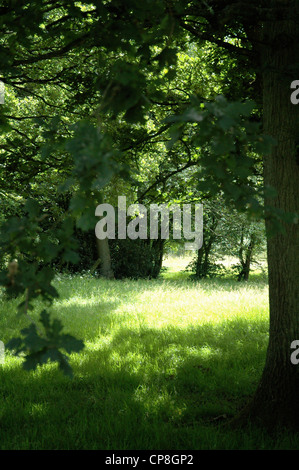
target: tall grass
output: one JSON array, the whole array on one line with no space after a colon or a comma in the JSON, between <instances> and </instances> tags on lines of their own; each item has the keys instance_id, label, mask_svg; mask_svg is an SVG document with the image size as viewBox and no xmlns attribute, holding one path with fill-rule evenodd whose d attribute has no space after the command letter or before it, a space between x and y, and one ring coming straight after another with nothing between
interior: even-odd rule
<instances>
[{"instance_id":1,"label":"tall grass","mask_svg":"<svg viewBox=\"0 0 299 470\"><path fill-rule=\"evenodd\" d=\"M85 341L85 350L70 357L75 376L73 380L65 378L55 365L51 364L30 373L21 370L21 359L17 359L7 353L4 365L0 366L0 449L169 449L212 449L297 448L297 437L283 433L275 439L266 435L262 430L248 428L243 433L229 430L224 424L244 406L254 392L263 367L268 337L268 298L266 277L257 273L248 283L241 284L230 278L191 282L185 273L176 273L174 266L159 279L147 281L105 281L86 276L58 276L55 282L61 295L51 309L53 315L62 320L66 331ZM0 339L5 342L27 324L27 320L15 315L17 300L7 302L2 299L0 310ZM37 301L34 316L44 307Z\"/></svg>"}]
</instances>

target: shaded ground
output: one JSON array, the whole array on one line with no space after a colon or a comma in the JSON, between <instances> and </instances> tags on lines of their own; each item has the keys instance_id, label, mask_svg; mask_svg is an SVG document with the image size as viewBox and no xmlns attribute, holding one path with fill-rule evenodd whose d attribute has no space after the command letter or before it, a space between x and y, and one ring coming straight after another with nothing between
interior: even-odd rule
<instances>
[{"instance_id":1,"label":"shaded ground","mask_svg":"<svg viewBox=\"0 0 299 470\"><path fill-rule=\"evenodd\" d=\"M61 278L56 281L62 295L53 308L53 314L62 319L66 330L85 340L86 348L82 353L71 357L75 376L72 381L62 376L54 364L30 373L21 370L20 361L7 355L5 365L0 368L0 449L166 449L170 450L298 448L298 437L282 433L274 439L257 429L247 429L242 433L226 429L223 425L245 405L254 391L263 367L267 343L268 319L267 285L263 276L257 276L244 285L228 279L189 282L184 276L174 279L164 278L154 281L105 281L85 277ZM6 341L23 322L14 316L14 304L1 303L0 327Z\"/></svg>"}]
</instances>

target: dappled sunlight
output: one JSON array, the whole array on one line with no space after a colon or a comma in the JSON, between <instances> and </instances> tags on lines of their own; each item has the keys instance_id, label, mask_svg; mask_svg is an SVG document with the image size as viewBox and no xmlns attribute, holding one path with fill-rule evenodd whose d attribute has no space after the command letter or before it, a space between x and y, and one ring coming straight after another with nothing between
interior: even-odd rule
<instances>
[{"instance_id":1,"label":"dappled sunlight","mask_svg":"<svg viewBox=\"0 0 299 470\"><path fill-rule=\"evenodd\" d=\"M54 305L58 307L70 306L74 305L77 307L91 305L98 305L99 303L99 299L95 297L90 299L87 299L83 297L73 296L72 298L61 300L57 300Z\"/></svg>"},{"instance_id":2,"label":"dappled sunlight","mask_svg":"<svg viewBox=\"0 0 299 470\"><path fill-rule=\"evenodd\" d=\"M117 323L113 330L86 342L86 346L82 352L71 356L71 362L75 376L72 381L64 377L54 364L38 367L37 371L28 373L16 367L2 372L1 380L8 397L9 411L22 392L23 401L20 405L20 419L26 422L32 421L43 437L54 421L64 427L66 435L71 439L71 427L77 426L88 435L85 415L89 415L89 424L95 426L96 419L103 423L111 436L125 429L129 440L130 430L138 425L142 434L158 432L155 427L149 431L149 427L158 419L162 427L175 426L193 432L194 425L201 426L221 414L232 415L242 395L246 398L253 388L262 368L267 341L267 322L261 319L252 324L248 319L221 323L185 326L169 324L167 328L142 326L129 327L127 323ZM60 417L60 409L67 396L68 408ZM98 428L99 439L105 439L105 431ZM26 407L22 405L25 399Z\"/></svg>"},{"instance_id":3,"label":"dappled sunlight","mask_svg":"<svg viewBox=\"0 0 299 470\"><path fill-rule=\"evenodd\" d=\"M137 425L142 435L159 436L161 443L169 425L194 437L194 426L200 427L221 415L232 416L254 391L264 363L268 337L268 300L266 284L242 284L225 280L209 280L198 282L159 279L154 281L107 281L96 279L79 280L75 278L60 280L58 287L61 295L51 308L52 315L63 322L64 331L84 340L85 346L81 353L70 355L70 363L74 372L74 380L64 377L56 364L48 364L28 373L21 368L21 360L13 357L8 353L5 363L0 369L0 376L3 389L7 395L6 414L0 415L11 422L16 400L19 400L18 410L20 423L32 422L43 437L51 433L53 423L63 426L68 439L72 440L74 427L80 429L80 435L89 435L91 423L101 441L106 442L106 435L117 435L125 429L128 440ZM0 320L14 333L15 326L12 314ZM17 425L12 424L16 436L22 432ZM98 416L105 425L106 433L98 424ZM40 309L37 301L34 316ZM62 412L66 397L68 405Z\"/></svg>"}]
</instances>

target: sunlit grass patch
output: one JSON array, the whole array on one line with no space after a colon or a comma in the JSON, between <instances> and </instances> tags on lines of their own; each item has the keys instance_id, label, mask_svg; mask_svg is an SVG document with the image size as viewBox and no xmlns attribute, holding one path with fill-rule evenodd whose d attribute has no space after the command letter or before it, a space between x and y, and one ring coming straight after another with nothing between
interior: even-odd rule
<instances>
[{"instance_id":1,"label":"sunlit grass patch","mask_svg":"<svg viewBox=\"0 0 299 470\"><path fill-rule=\"evenodd\" d=\"M243 406L254 392L263 367L268 337L268 294L265 279L261 277L243 284L231 279L191 281L186 278L171 279L163 274L158 280L120 281L106 281L87 276L58 276L55 283L61 295L51 308L51 313L62 321L66 331L85 341L83 352L70 356L75 378L71 381L62 375L53 363L29 373L22 370L21 361L8 354L4 365L0 367L0 378L2 386L0 449L174 449L279 447L279 442L295 447L295 443L290 439L273 442L258 431L246 431L242 438L236 433L222 429L218 424L229 419ZM15 315L16 301L1 301L0 329L4 342L18 333L19 328L28 325L28 320ZM43 306L38 300L32 315L36 317Z\"/></svg>"}]
</instances>

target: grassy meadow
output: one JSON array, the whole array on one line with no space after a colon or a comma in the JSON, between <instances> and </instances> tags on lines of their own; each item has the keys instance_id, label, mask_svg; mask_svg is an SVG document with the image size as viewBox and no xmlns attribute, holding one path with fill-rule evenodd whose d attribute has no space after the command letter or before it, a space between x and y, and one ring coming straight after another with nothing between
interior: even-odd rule
<instances>
[{"instance_id":1,"label":"grassy meadow","mask_svg":"<svg viewBox=\"0 0 299 470\"><path fill-rule=\"evenodd\" d=\"M284 433L272 437L260 430L249 427L241 432L230 430L226 423L246 404L254 392L264 364L268 335L268 292L266 275L260 272L253 273L248 283L239 283L229 277L196 281L190 281L188 273L182 271L188 260L180 258L170 258L164 263L169 268L156 280L138 280L108 281L87 276L57 276L55 283L61 295L51 309L53 315L62 320L66 331L85 341L85 349L70 359L75 374L72 380L63 376L55 364L47 365L31 373L21 369L21 360L6 353L5 363L0 366L0 449L101 449L110 450L132 449L136 450L225 449L298 449L298 437ZM28 319L16 316L18 300L8 301L0 300L0 339L5 343L22 328L28 325ZM37 302L33 315L37 316L43 306Z\"/></svg>"}]
</instances>

